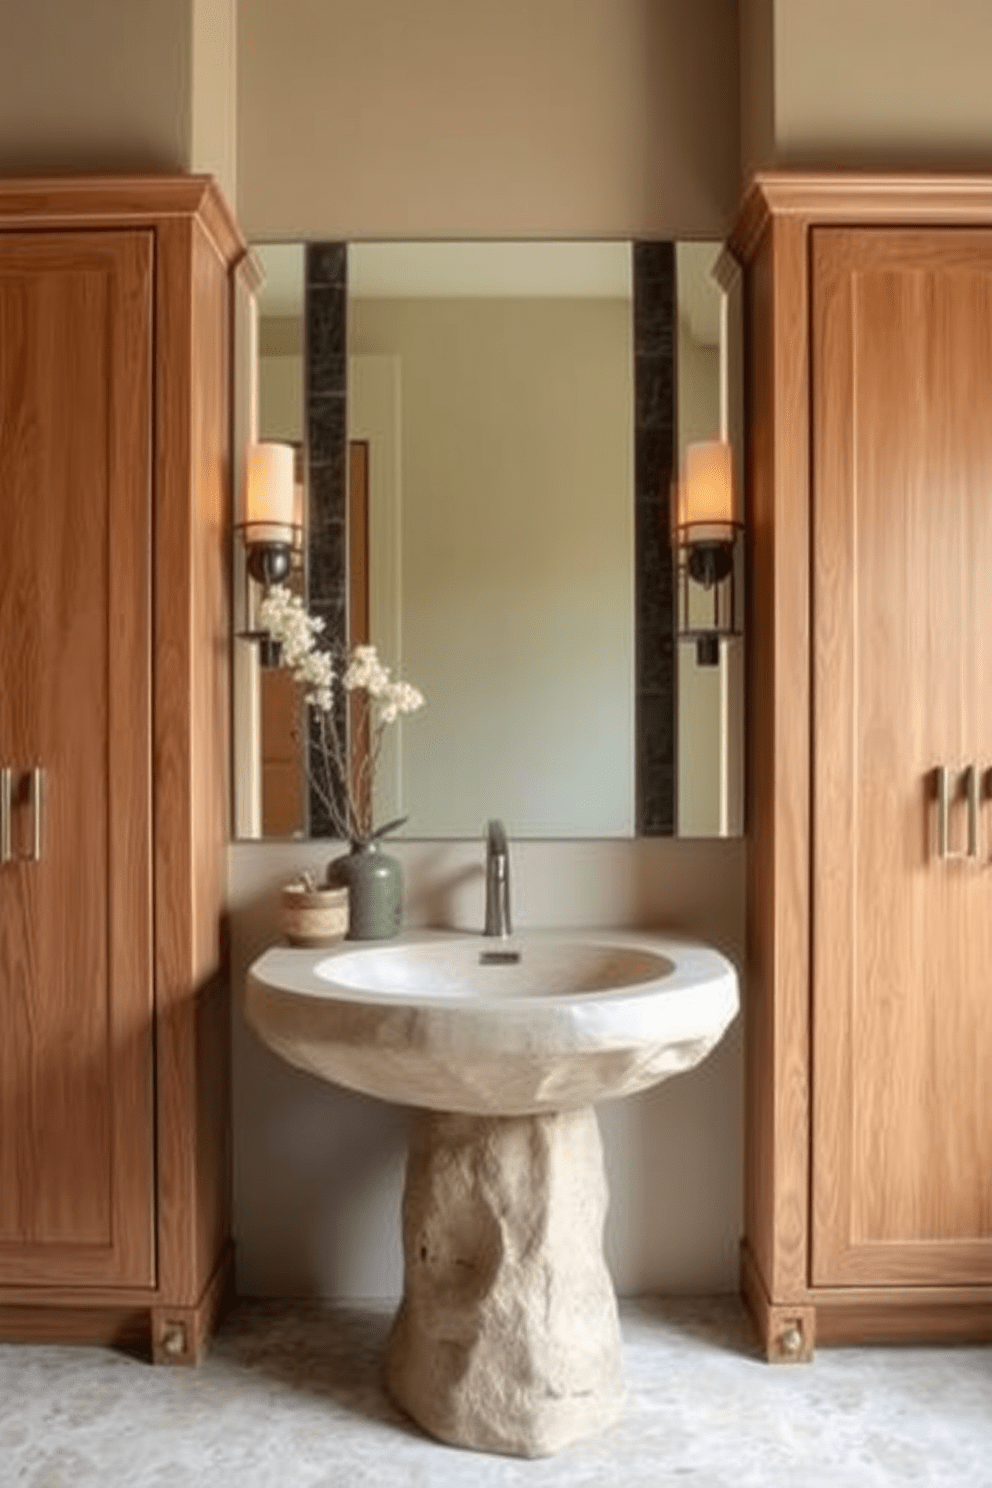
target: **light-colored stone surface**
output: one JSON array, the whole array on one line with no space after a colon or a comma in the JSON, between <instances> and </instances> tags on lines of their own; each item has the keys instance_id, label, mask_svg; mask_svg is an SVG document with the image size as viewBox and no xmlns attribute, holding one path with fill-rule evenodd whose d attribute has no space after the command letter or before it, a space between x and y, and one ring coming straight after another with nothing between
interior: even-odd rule
<instances>
[{"instance_id":1,"label":"light-colored stone surface","mask_svg":"<svg viewBox=\"0 0 992 1488\"><path fill-rule=\"evenodd\" d=\"M323 952L274 946L248 970L243 1007L249 1022L270 1047L292 1064L340 1085L405 1105L483 1115L521 1115L590 1104L631 1094L698 1064L720 1039L739 1008L737 973L728 959L711 947L661 934L609 931L525 932L506 942L455 932L407 932L392 944L357 951L349 944ZM493 953L515 959L488 963Z\"/></svg>"},{"instance_id":2,"label":"light-colored stone surface","mask_svg":"<svg viewBox=\"0 0 992 1488\"><path fill-rule=\"evenodd\" d=\"M199 1370L165 1370L105 1349L0 1345L0 1484L5 1488L340 1488L677 1488L992 1488L992 1350L985 1348L823 1349L812 1366L774 1370L760 1360L736 1297L705 1299L662 1299L620 1304L627 1392L623 1414L612 1427L555 1457L528 1462L455 1450L425 1437L392 1404L380 1383L390 1312L386 1307L326 1308L314 1303L240 1302Z\"/></svg>"},{"instance_id":3,"label":"light-colored stone surface","mask_svg":"<svg viewBox=\"0 0 992 1488\"><path fill-rule=\"evenodd\" d=\"M623 1391L616 1301L601 1249L607 1194L596 1114L589 1108L556 1114L506 1119L419 1113L412 1129L403 1210L405 1289L390 1343L387 1378L392 1395L420 1425L444 1441L481 1450L531 1457L549 1454L610 1424L619 1412Z\"/></svg>"}]
</instances>

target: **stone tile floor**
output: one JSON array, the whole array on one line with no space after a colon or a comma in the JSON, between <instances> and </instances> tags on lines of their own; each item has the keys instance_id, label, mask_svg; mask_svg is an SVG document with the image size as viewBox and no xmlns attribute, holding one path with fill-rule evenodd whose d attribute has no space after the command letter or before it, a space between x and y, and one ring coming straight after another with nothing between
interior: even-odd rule
<instances>
[{"instance_id":1,"label":"stone tile floor","mask_svg":"<svg viewBox=\"0 0 992 1488\"><path fill-rule=\"evenodd\" d=\"M500 1488L504 1485L647 1488L875 1488L902 1483L945 1488L992 1488L992 1348L823 1349L812 1366L772 1368L760 1360L736 1298L627 1301L622 1308L628 1398L623 1417L609 1432L550 1459L528 1462L461 1451L429 1441L394 1409L382 1391L379 1369L391 1315L385 1307L345 1308L286 1302L241 1302L227 1319L204 1364L196 1371L164 1369L107 1349L0 1345L0 1485L32 1488L356 1488Z\"/></svg>"}]
</instances>

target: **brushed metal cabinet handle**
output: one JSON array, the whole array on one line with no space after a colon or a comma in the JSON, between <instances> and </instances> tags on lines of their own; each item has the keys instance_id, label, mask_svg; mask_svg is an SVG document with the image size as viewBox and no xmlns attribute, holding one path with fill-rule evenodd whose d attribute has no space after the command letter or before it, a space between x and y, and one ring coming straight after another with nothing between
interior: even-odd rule
<instances>
[{"instance_id":1,"label":"brushed metal cabinet handle","mask_svg":"<svg viewBox=\"0 0 992 1488\"><path fill-rule=\"evenodd\" d=\"M936 767L937 825L937 844L938 860L945 862L963 860L976 861L979 856L979 832L981 776L974 764L968 764L958 777L943 765ZM959 781L963 783L967 809L967 847L965 851L952 851L950 845L950 825L952 782L956 794Z\"/></svg>"},{"instance_id":2,"label":"brushed metal cabinet handle","mask_svg":"<svg viewBox=\"0 0 992 1488\"><path fill-rule=\"evenodd\" d=\"M967 855L970 859L978 861L979 853L980 780L980 773L974 764L969 764L965 771L965 783L968 811L968 825L967 834L968 840Z\"/></svg>"},{"instance_id":3,"label":"brushed metal cabinet handle","mask_svg":"<svg viewBox=\"0 0 992 1488\"><path fill-rule=\"evenodd\" d=\"M42 843L43 777L42 769L36 766L30 771L29 782L29 803L31 810L31 851L25 860L37 862L41 860Z\"/></svg>"},{"instance_id":4,"label":"brushed metal cabinet handle","mask_svg":"<svg viewBox=\"0 0 992 1488\"><path fill-rule=\"evenodd\" d=\"M946 766L940 765L936 769L937 819L937 852L939 861L947 861L949 857L949 822L950 808L949 785L949 773Z\"/></svg>"},{"instance_id":5,"label":"brushed metal cabinet handle","mask_svg":"<svg viewBox=\"0 0 992 1488\"><path fill-rule=\"evenodd\" d=\"M11 824L13 770L9 767L1 767L0 772L0 864L9 863L12 859Z\"/></svg>"}]
</instances>

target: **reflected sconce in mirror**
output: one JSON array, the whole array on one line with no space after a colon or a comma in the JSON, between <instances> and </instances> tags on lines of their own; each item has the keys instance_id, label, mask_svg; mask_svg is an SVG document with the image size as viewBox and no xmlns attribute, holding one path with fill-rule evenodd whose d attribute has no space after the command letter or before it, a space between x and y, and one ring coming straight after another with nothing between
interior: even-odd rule
<instances>
[{"instance_id":1,"label":"reflected sconce in mirror","mask_svg":"<svg viewBox=\"0 0 992 1488\"><path fill-rule=\"evenodd\" d=\"M265 588L287 579L294 564L294 556L302 553L302 528L294 478L295 451L292 445L272 442L261 442L250 445L247 457L242 520L236 526L246 549L248 574Z\"/></svg>"},{"instance_id":2,"label":"reflected sconce in mirror","mask_svg":"<svg viewBox=\"0 0 992 1488\"><path fill-rule=\"evenodd\" d=\"M234 525L245 547L245 565L249 591L246 595L244 614L254 618L257 598L251 580L265 592L271 585L287 582L294 570L301 570L303 544L302 487L295 482L296 451L292 445L273 442L260 442L249 445L245 465L242 519ZM278 664L278 648L274 646L267 632L251 624L240 635L259 644L262 666Z\"/></svg>"},{"instance_id":3,"label":"reflected sconce in mirror","mask_svg":"<svg viewBox=\"0 0 992 1488\"><path fill-rule=\"evenodd\" d=\"M677 573L677 627L680 638L695 640L698 665L718 665L720 639L742 634L741 565L743 526L739 516L734 485L732 449L728 440L712 440L687 445L683 469L673 503L674 522L673 543Z\"/></svg>"}]
</instances>

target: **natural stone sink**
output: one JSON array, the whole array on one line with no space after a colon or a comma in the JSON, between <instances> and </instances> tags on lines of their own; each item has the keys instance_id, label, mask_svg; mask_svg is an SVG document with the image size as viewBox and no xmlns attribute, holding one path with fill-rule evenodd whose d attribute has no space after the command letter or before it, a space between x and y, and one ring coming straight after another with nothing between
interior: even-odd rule
<instances>
[{"instance_id":1,"label":"natural stone sink","mask_svg":"<svg viewBox=\"0 0 992 1488\"><path fill-rule=\"evenodd\" d=\"M601 993L655 982L675 970L671 961L658 951L616 941L551 934L531 935L496 942L474 936L448 935L396 945L391 943L337 955L319 962L314 973L324 981L366 992L447 999L462 998L491 1003L495 999Z\"/></svg>"},{"instance_id":2,"label":"natural stone sink","mask_svg":"<svg viewBox=\"0 0 992 1488\"><path fill-rule=\"evenodd\" d=\"M695 1064L713 1047L737 1010L737 976L727 960L706 946L649 935L578 932L522 933L505 942L468 934L425 932L357 949L347 941L334 952L273 947L250 969L247 996L247 1015L264 1040L288 1061L335 1083L402 1104L476 1115L511 1116L566 1109L627 1095Z\"/></svg>"},{"instance_id":3,"label":"natural stone sink","mask_svg":"<svg viewBox=\"0 0 992 1488\"><path fill-rule=\"evenodd\" d=\"M731 964L714 949L664 935L610 932L525 933L506 940L446 932L407 933L395 941L323 950L271 948L249 969L246 1016L264 1040L294 1065L346 1087L419 1108L411 1136L404 1201L405 1290L388 1348L387 1382L398 1403L433 1435L460 1445L527 1456L545 1455L607 1425L620 1411L622 1382L616 1300L601 1250L607 1195L594 1102L629 1095L698 1063L717 1042L738 1010L737 976Z\"/></svg>"}]
</instances>

